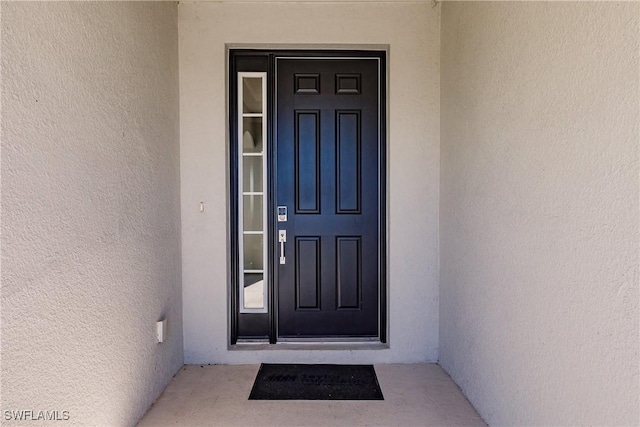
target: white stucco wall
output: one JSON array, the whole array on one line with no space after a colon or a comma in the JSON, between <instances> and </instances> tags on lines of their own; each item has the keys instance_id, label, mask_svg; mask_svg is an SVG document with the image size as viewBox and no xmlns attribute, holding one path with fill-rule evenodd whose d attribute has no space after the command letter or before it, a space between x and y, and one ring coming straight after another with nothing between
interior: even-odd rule
<instances>
[{"instance_id":1,"label":"white stucco wall","mask_svg":"<svg viewBox=\"0 0 640 427\"><path fill-rule=\"evenodd\" d=\"M12 425L4 411L68 411L69 421L49 424L80 425L134 425L183 363L180 246L177 5L173 3L121 2L2 2L1 46L2 84L2 249L2 373L1 424ZM168 318L168 339L163 345L156 342L155 322L162 317ZM22 421L22 425L40 425Z\"/></svg>"},{"instance_id":2,"label":"white stucco wall","mask_svg":"<svg viewBox=\"0 0 640 427\"><path fill-rule=\"evenodd\" d=\"M537 2L469 3L442 3L442 75L440 361L490 425L639 425L639 320L638 309L639 213L639 3L580 2L570 3Z\"/></svg>"},{"instance_id":3,"label":"white stucco wall","mask_svg":"<svg viewBox=\"0 0 640 427\"><path fill-rule=\"evenodd\" d=\"M438 241L439 111L439 9L426 2L376 3L331 2L323 3L218 2L213 3L179 2L180 45L181 182L182 206L184 331L185 361L189 363L237 363L267 361L304 361L411 362L436 360L438 341ZM228 296L227 212L226 107L226 43L257 44L366 44L389 45L389 147L388 151L389 213L389 349L346 351L342 350L316 351L299 350L231 351L227 350ZM200 201L207 203L205 213L199 213Z\"/></svg>"}]
</instances>

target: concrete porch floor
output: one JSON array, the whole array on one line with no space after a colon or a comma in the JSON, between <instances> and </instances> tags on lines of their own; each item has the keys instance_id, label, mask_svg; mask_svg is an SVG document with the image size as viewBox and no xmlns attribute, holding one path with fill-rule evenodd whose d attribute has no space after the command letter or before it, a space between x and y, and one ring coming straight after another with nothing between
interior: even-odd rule
<instances>
[{"instance_id":1,"label":"concrete porch floor","mask_svg":"<svg viewBox=\"0 0 640 427\"><path fill-rule=\"evenodd\" d=\"M449 376L436 364L395 364L391 365L374 365L385 401L247 401L260 365L187 365L180 370L140 422L139 426L355 426L480 426L486 425Z\"/></svg>"}]
</instances>

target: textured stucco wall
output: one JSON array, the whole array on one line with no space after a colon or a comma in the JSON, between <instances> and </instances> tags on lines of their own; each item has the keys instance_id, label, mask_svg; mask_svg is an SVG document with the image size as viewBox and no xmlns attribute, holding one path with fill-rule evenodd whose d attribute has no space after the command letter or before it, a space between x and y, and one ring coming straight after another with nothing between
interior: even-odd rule
<instances>
[{"instance_id":1,"label":"textured stucco wall","mask_svg":"<svg viewBox=\"0 0 640 427\"><path fill-rule=\"evenodd\" d=\"M324 3L201 3L179 2L180 49L181 170L183 234L183 289L186 362L233 363L265 361L309 361L410 362L437 360L438 339L438 266L439 86L439 8L427 2L375 3L330 2ZM376 44L390 46L388 179L389 185L389 243L390 349L346 351L228 351L227 320L227 195L225 43ZM199 213L200 201L206 202L206 212Z\"/></svg>"},{"instance_id":2,"label":"textured stucco wall","mask_svg":"<svg viewBox=\"0 0 640 427\"><path fill-rule=\"evenodd\" d=\"M639 425L638 261L639 257L639 27L640 3L576 2L444 3L442 14L442 87L440 361L490 425Z\"/></svg>"},{"instance_id":3,"label":"textured stucco wall","mask_svg":"<svg viewBox=\"0 0 640 427\"><path fill-rule=\"evenodd\" d=\"M180 241L178 63L177 4L168 2L70 2L2 2L2 231L2 394L0 406L3 425L9 425L4 410L69 411L69 425L133 425L155 399L183 362ZM156 342L155 321L164 316L168 318L169 337L163 345Z\"/></svg>"}]
</instances>

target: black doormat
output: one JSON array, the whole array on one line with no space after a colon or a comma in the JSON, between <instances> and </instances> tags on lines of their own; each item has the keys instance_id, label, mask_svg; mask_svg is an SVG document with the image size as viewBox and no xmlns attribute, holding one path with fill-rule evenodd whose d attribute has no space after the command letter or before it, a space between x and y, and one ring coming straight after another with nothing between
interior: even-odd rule
<instances>
[{"instance_id":1,"label":"black doormat","mask_svg":"<svg viewBox=\"0 0 640 427\"><path fill-rule=\"evenodd\" d=\"M249 399L254 400L384 400L373 365L341 365L319 364L262 364L255 380Z\"/></svg>"}]
</instances>

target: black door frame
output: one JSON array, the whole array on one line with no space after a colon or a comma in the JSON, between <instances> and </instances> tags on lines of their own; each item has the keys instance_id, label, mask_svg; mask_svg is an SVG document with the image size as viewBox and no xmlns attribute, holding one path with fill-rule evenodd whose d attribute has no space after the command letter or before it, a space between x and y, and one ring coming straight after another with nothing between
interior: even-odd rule
<instances>
[{"instance_id":1,"label":"black door frame","mask_svg":"<svg viewBox=\"0 0 640 427\"><path fill-rule=\"evenodd\" d=\"M268 275L266 286L268 294L268 313L240 313L239 294L238 201L238 126L237 71L258 71L267 72L267 94L275 95L276 86L276 57L296 58L370 58L379 60L379 171L379 264L379 339L381 343L387 343L387 251L386 238L387 234L386 159L386 106L387 95L386 76L386 50L312 50L290 49L272 50L239 48L241 49L229 49L229 94L228 98L229 140L229 233L231 274L228 300L230 344L235 345L239 340L268 341L271 345L278 341L277 306L277 285L278 265L275 232L277 226L275 212L275 185L274 172L276 155L275 148L276 128L274 119L276 111L276 96L270 96L267 106L267 151L267 193L265 199L267 206L267 237L269 251L267 268L272 273Z\"/></svg>"}]
</instances>

